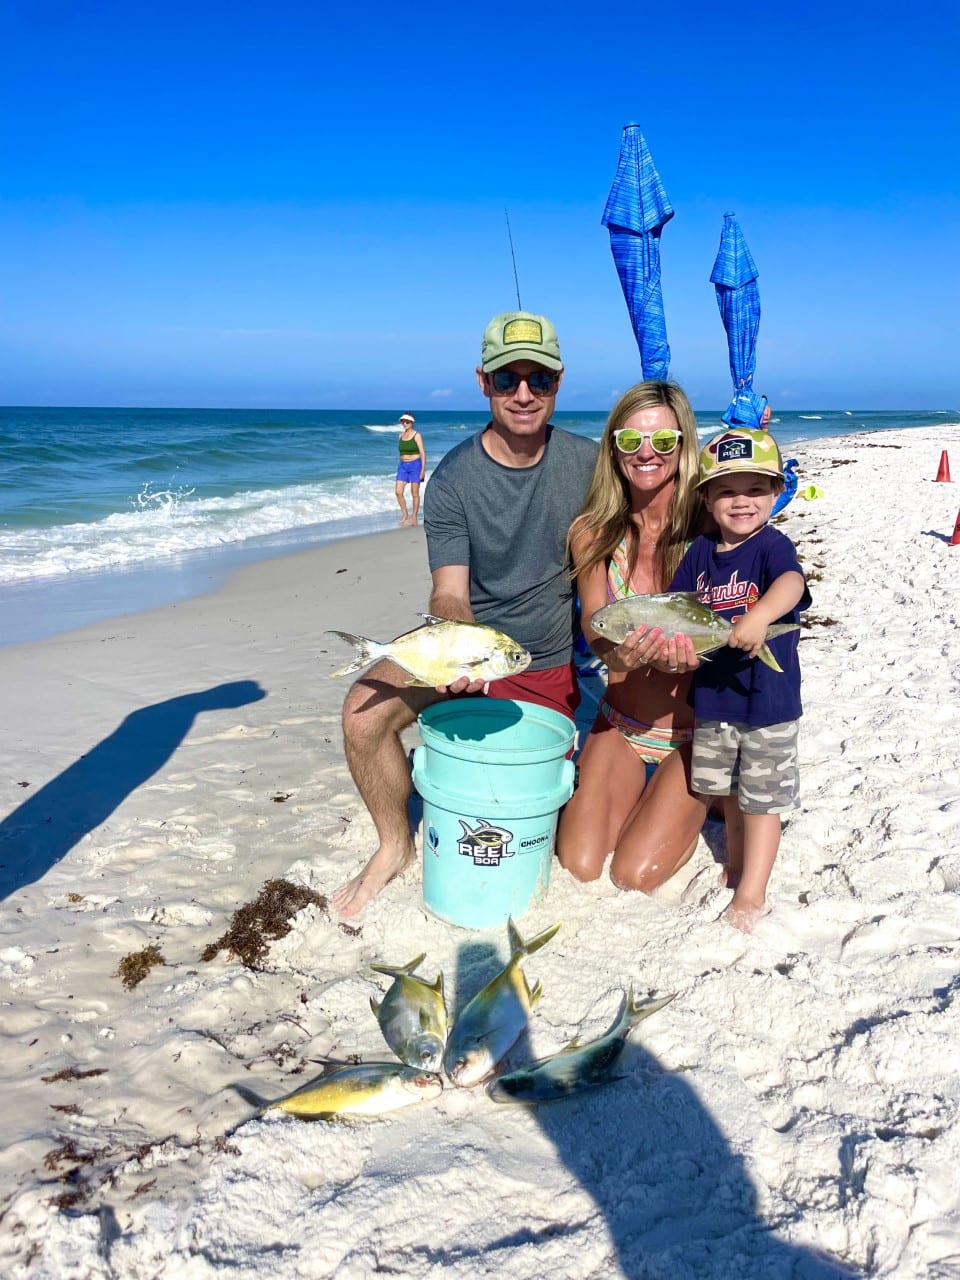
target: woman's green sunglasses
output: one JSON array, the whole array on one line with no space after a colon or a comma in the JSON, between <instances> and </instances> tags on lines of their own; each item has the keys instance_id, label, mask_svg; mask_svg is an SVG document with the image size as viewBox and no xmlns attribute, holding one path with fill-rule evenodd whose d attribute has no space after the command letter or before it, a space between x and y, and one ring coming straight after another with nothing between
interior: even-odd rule
<instances>
[{"instance_id":1,"label":"woman's green sunglasses","mask_svg":"<svg viewBox=\"0 0 960 1280\"><path fill-rule=\"evenodd\" d=\"M663 429L648 433L625 428L614 432L614 441L618 450L626 455L636 453L641 447L644 439L648 439L654 452L661 455L668 455L676 449L682 436L680 431L672 429Z\"/></svg>"}]
</instances>

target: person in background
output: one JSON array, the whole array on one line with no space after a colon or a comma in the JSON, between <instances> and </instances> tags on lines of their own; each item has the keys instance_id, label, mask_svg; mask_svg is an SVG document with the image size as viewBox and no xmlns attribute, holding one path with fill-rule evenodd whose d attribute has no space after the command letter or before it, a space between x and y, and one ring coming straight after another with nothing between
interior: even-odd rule
<instances>
[{"instance_id":1,"label":"person in background","mask_svg":"<svg viewBox=\"0 0 960 1280\"><path fill-rule=\"evenodd\" d=\"M609 876L618 887L649 892L665 881L691 856L706 815L706 803L691 791L689 777L693 714L687 698L697 658L687 637L666 643L659 629L638 628L618 646L590 628L589 619L602 606L631 595L665 591L699 525L700 502L695 491L699 450L695 416L686 394L674 383L651 381L632 386L615 405L606 424L585 506L571 527L569 539L581 603L584 634L594 653L608 666L608 682L598 715L579 756L579 786L560 817L557 852L562 865L582 882L598 879L610 857Z\"/></svg>"},{"instance_id":2,"label":"person in background","mask_svg":"<svg viewBox=\"0 0 960 1280\"><path fill-rule=\"evenodd\" d=\"M760 425L760 429L764 430L768 430L772 412L770 405L766 402L762 415Z\"/></svg>"},{"instance_id":3,"label":"person in background","mask_svg":"<svg viewBox=\"0 0 960 1280\"><path fill-rule=\"evenodd\" d=\"M399 440L399 461L395 485L395 493L401 512L400 525L417 525L420 506L420 487L425 477L426 467L426 454L421 434L415 430L415 419L412 413L403 413L399 420L402 428ZM405 495L406 484L410 485L412 513L408 512Z\"/></svg>"},{"instance_id":4,"label":"person in background","mask_svg":"<svg viewBox=\"0 0 960 1280\"><path fill-rule=\"evenodd\" d=\"M412 778L400 735L425 707L458 693L479 693L540 703L573 719L580 695L572 659L575 602L567 555L567 531L584 500L597 452L595 441L555 428L550 421L564 373L556 330L545 316L518 311L495 316L484 332L476 383L490 403L491 418L486 428L448 452L437 466L425 494L425 528L432 583L429 612L437 617L485 624L505 632L532 654L530 667L516 676L484 685L463 676L447 687L425 688L408 685L408 674L386 659L375 664L349 690L343 712L345 756L353 778L376 827L380 844L360 872L333 892L332 903L342 917L354 916L415 858L407 812Z\"/></svg>"},{"instance_id":5,"label":"person in background","mask_svg":"<svg viewBox=\"0 0 960 1280\"><path fill-rule=\"evenodd\" d=\"M669 589L694 592L733 624L727 647L717 650L695 672L693 688L695 723L691 780L693 789L706 800L722 796L729 844L725 882L735 893L722 918L742 932L749 932L765 910L766 889L779 847L782 814L794 808L799 792L797 741L801 704L797 630L772 639L769 646L781 670L773 670L757 657L773 623L796 624L811 598L791 540L768 524L774 503L783 486L784 471L779 448L769 432L738 428L728 430L711 439L700 453L698 488L717 529L696 539L681 562Z\"/></svg>"}]
</instances>

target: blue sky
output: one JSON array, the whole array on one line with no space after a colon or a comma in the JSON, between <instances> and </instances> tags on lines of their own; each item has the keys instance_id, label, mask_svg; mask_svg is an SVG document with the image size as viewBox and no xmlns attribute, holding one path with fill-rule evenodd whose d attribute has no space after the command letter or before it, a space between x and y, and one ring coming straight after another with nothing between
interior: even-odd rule
<instances>
[{"instance_id":1,"label":"blue sky","mask_svg":"<svg viewBox=\"0 0 960 1280\"><path fill-rule=\"evenodd\" d=\"M509 210L523 305L555 320L567 369L560 407L602 410L642 372L600 215L616 169L622 125L640 123L676 213L662 237L663 287L674 376L699 408L723 407L730 393L725 340L709 279L725 210L735 210L759 269L762 307L756 386L781 408L954 408L960 405L960 187L958 183L960 9L954 0L902 3L684 3L608 6L560 2L551 6L418 4L105 0L2 0L0 147L0 403L82 405L481 408L472 373L487 318L516 304L504 210Z\"/></svg>"}]
</instances>

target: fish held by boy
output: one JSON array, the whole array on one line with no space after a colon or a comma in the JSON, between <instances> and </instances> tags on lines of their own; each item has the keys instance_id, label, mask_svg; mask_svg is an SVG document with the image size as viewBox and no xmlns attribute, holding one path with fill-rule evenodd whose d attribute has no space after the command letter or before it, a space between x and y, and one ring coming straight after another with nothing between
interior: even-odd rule
<instances>
[{"instance_id":1,"label":"fish held by boy","mask_svg":"<svg viewBox=\"0 0 960 1280\"><path fill-rule=\"evenodd\" d=\"M258 1113L278 1109L302 1119L319 1120L364 1118L380 1116L407 1106L436 1099L443 1091L441 1075L400 1063L374 1062L364 1064L331 1066L311 1082L277 1099L265 1100L243 1085L233 1084L233 1090L258 1109Z\"/></svg>"},{"instance_id":2,"label":"fish held by boy","mask_svg":"<svg viewBox=\"0 0 960 1280\"><path fill-rule=\"evenodd\" d=\"M511 957L505 968L474 997L461 1012L450 1034L444 1059L447 1074L458 1087L470 1087L487 1078L524 1030L530 1012L540 999L543 990L539 981L531 991L521 965L523 959L541 948L557 933L560 924L552 926L528 942L523 940L511 918L508 922Z\"/></svg>"},{"instance_id":3,"label":"fish held by boy","mask_svg":"<svg viewBox=\"0 0 960 1280\"><path fill-rule=\"evenodd\" d=\"M405 965L394 967L372 963L371 970L394 978L392 985L379 1003L371 996L370 1004L387 1044L406 1065L430 1072L441 1070L447 1033L447 1016L444 998L442 972L432 985L413 974L425 957L424 953Z\"/></svg>"},{"instance_id":4,"label":"fish held by boy","mask_svg":"<svg viewBox=\"0 0 960 1280\"><path fill-rule=\"evenodd\" d=\"M616 644L620 644L630 632L643 625L651 629L659 627L668 641L681 633L688 636L699 658L726 645L732 627L728 620L711 609L696 592L670 592L634 595L613 602L594 613L589 620L590 627ZM756 656L776 673L783 671L765 642ZM773 624L767 631L767 640L799 629L798 624Z\"/></svg>"},{"instance_id":5,"label":"fish held by boy","mask_svg":"<svg viewBox=\"0 0 960 1280\"><path fill-rule=\"evenodd\" d=\"M425 624L384 644L352 633L333 630L326 633L337 636L358 650L355 659L330 675L339 676L350 674L381 658L388 658L412 676L407 685L426 687L446 686L461 677L487 682L515 675L525 670L532 660L530 653L503 632L480 624L447 620L430 615L423 615Z\"/></svg>"},{"instance_id":6,"label":"fish held by boy","mask_svg":"<svg viewBox=\"0 0 960 1280\"><path fill-rule=\"evenodd\" d=\"M560 1052L503 1075L488 1085L489 1096L497 1103L535 1104L570 1097L618 1078L611 1074L623 1051L630 1032L638 1023L663 1007L676 997L672 995L636 1005L631 988L614 1026L603 1036L584 1045L576 1038Z\"/></svg>"}]
</instances>

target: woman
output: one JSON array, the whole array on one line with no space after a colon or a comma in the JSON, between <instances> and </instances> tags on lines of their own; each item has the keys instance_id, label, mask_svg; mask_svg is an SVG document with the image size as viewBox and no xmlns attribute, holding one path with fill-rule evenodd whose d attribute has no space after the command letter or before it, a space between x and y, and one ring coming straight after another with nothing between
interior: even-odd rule
<instances>
[{"instance_id":1,"label":"woman","mask_svg":"<svg viewBox=\"0 0 960 1280\"><path fill-rule=\"evenodd\" d=\"M665 591L699 522L700 504L696 489L699 449L694 412L681 388L668 382L644 382L628 390L616 404L606 425L585 506L571 527L569 540L581 603L584 633L594 653L608 665L608 685L598 716L579 757L579 786L563 813L557 838L559 862L581 881L598 879L612 850L611 878L618 887L651 892L691 856L706 813L705 803L688 789L693 714L686 697L697 658L688 638L667 642L659 630L636 629L618 646L589 628L591 615L616 598Z\"/></svg>"},{"instance_id":2,"label":"woman","mask_svg":"<svg viewBox=\"0 0 960 1280\"><path fill-rule=\"evenodd\" d=\"M399 464L396 476L395 493L401 512L400 525L417 525L420 506L420 486L424 478L426 469L426 456L422 437L415 429L415 417L410 413L405 413L400 416L401 432L399 439ZM405 496L405 487L410 484L412 507L412 514L408 513Z\"/></svg>"}]
</instances>

